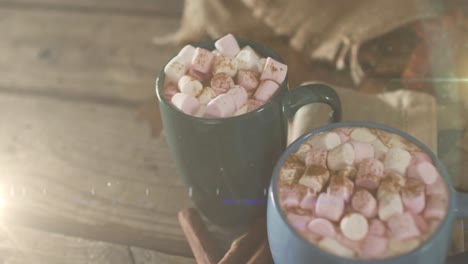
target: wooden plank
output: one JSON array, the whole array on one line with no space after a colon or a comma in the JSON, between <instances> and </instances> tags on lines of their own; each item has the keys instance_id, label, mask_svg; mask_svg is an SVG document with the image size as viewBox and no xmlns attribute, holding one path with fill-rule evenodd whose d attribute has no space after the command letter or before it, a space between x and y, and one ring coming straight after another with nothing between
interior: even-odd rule
<instances>
[{"instance_id":1,"label":"wooden plank","mask_svg":"<svg viewBox=\"0 0 468 264\"><path fill-rule=\"evenodd\" d=\"M154 251L133 247L130 248L133 258L134 264L152 264L156 263L179 264L195 264L196 262L194 259L169 255L160 253L161 252Z\"/></svg>"},{"instance_id":2,"label":"wooden plank","mask_svg":"<svg viewBox=\"0 0 468 264\"><path fill-rule=\"evenodd\" d=\"M1 174L0 183L8 200L4 215L9 222L18 222L66 234L154 249L166 253L184 256L192 256L177 221L176 215L178 210L190 206L188 192L177 175L164 138L152 138L149 127L136 119L136 108L130 106L106 105L83 101L8 94L0 94L0 120L8 120L8 126L2 125L0 131L0 154Z\"/></svg>"},{"instance_id":3,"label":"wooden plank","mask_svg":"<svg viewBox=\"0 0 468 264\"><path fill-rule=\"evenodd\" d=\"M169 1L161 0L101 0L97 1L93 0L82 0L78 1L68 0L0 0L0 7L4 6L26 8L66 9L71 9L80 11L109 12L116 13L120 12L131 13L142 15L170 15L174 16L179 15L182 13L183 4L184 0L173 0Z\"/></svg>"},{"instance_id":4,"label":"wooden plank","mask_svg":"<svg viewBox=\"0 0 468 264\"><path fill-rule=\"evenodd\" d=\"M107 98L125 98L129 100L140 100L154 94L155 79L164 64L179 48L174 46L157 47L150 41L154 35L166 34L175 30L179 23L178 18L147 17L117 14L66 12L54 10L1 8L0 13L2 40L0 44L0 88L17 91L30 90L38 92L48 91L85 96L99 96Z\"/></svg>"},{"instance_id":5,"label":"wooden plank","mask_svg":"<svg viewBox=\"0 0 468 264\"><path fill-rule=\"evenodd\" d=\"M93 241L65 236L27 228L15 226L9 226L1 229L0 234L3 239L0 242L0 248L2 263L7 264L27 264L31 263L40 264L77 264L81 263L98 264L134 264L133 259L130 251L128 247L107 243Z\"/></svg>"},{"instance_id":6,"label":"wooden plank","mask_svg":"<svg viewBox=\"0 0 468 264\"><path fill-rule=\"evenodd\" d=\"M166 264L181 264L196 263L193 259L170 255L150 250L96 241L73 237L13 225L4 227L0 231L0 258L3 264L61 264L65 263L70 264L80 264L84 263L95 264L147 264L151 263Z\"/></svg>"}]
</instances>

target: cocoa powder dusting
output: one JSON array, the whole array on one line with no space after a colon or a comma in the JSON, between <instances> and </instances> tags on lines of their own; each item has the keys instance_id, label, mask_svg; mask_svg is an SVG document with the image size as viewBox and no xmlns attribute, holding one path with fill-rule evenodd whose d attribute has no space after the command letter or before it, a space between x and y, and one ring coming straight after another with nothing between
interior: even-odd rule
<instances>
[{"instance_id":1,"label":"cocoa powder dusting","mask_svg":"<svg viewBox=\"0 0 468 264\"><path fill-rule=\"evenodd\" d=\"M425 186L423 183L416 179L408 178L405 185L402 189L402 193L405 195L410 196L417 196L424 192L425 190Z\"/></svg>"},{"instance_id":2,"label":"cocoa powder dusting","mask_svg":"<svg viewBox=\"0 0 468 264\"><path fill-rule=\"evenodd\" d=\"M360 191L356 191L352 199L352 206L357 210L359 210L363 208L367 205L368 201L368 200L372 199L372 195L368 192L364 190L358 190Z\"/></svg>"}]
</instances>

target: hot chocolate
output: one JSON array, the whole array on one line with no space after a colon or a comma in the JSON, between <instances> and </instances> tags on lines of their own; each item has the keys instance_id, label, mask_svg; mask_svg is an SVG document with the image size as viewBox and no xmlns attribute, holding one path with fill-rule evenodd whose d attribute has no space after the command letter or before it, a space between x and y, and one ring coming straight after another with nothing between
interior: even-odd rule
<instances>
[{"instance_id":1,"label":"hot chocolate","mask_svg":"<svg viewBox=\"0 0 468 264\"><path fill-rule=\"evenodd\" d=\"M303 143L296 152L287 157L281 168L277 187L279 195L280 206L290 226L306 240L330 253L349 258L364 259L382 259L407 253L418 247L433 234L447 214L448 198L448 191L445 183L430 157L415 145L402 137L385 131L360 127L348 127L320 133L312 136Z\"/></svg>"},{"instance_id":2,"label":"hot chocolate","mask_svg":"<svg viewBox=\"0 0 468 264\"><path fill-rule=\"evenodd\" d=\"M263 58L256 53L250 46L246 46L241 49L237 41L233 35L229 34L221 38L215 42L215 49L212 51L187 45L167 64L164 70L165 76L165 96L173 105L184 113L198 117L211 118L225 118L244 114L258 108L272 98L286 78L288 66L269 57Z\"/></svg>"}]
</instances>

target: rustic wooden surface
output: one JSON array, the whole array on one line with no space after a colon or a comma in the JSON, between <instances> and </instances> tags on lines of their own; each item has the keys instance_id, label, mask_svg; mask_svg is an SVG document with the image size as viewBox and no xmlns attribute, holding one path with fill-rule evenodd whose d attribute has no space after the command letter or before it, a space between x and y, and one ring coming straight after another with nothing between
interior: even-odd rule
<instances>
[{"instance_id":1,"label":"rustic wooden surface","mask_svg":"<svg viewBox=\"0 0 468 264\"><path fill-rule=\"evenodd\" d=\"M171 46L155 47L151 41L153 36L166 34L177 30L183 1L143 0L85 0L81 1L61 0L0 0L0 121L0 199L6 199L6 206L0 213L0 262L7 263L195 263L177 221L177 211L191 205L187 192L177 175L164 138L152 136L149 125L137 119L141 103L154 99L154 80L163 65L179 47ZM343 87L352 82L345 72L329 75L329 68L310 65L308 78L333 82ZM388 83L370 78L359 89L371 93L392 89ZM304 75L307 70L298 54L285 55ZM301 79L292 79L292 85L297 85Z\"/></svg>"},{"instance_id":2,"label":"rustic wooden surface","mask_svg":"<svg viewBox=\"0 0 468 264\"><path fill-rule=\"evenodd\" d=\"M7 231L3 228L0 232L0 263L5 264L79 264L85 263L92 264L151 264L156 263L179 264L191 264L195 263L193 259L189 258L170 255L150 250L139 248L77 238L33 229L19 226L10 226Z\"/></svg>"}]
</instances>

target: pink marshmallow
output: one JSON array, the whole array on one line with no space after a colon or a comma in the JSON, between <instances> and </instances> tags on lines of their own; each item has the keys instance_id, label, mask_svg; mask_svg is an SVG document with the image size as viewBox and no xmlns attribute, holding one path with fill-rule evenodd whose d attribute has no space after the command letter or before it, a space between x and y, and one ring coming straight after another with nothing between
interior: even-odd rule
<instances>
[{"instance_id":1,"label":"pink marshmallow","mask_svg":"<svg viewBox=\"0 0 468 264\"><path fill-rule=\"evenodd\" d=\"M237 76L237 84L243 87L247 90L254 90L259 85L259 81L256 73L252 71L248 70L239 70Z\"/></svg>"},{"instance_id":2,"label":"pink marshmallow","mask_svg":"<svg viewBox=\"0 0 468 264\"><path fill-rule=\"evenodd\" d=\"M363 187L369 189L376 189L379 185L380 180L383 176L384 166L379 160L375 159L365 159L359 164L358 171L356 177L356 186Z\"/></svg>"},{"instance_id":3,"label":"pink marshmallow","mask_svg":"<svg viewBox=\"0 0 468 264\"><path fill-rule=\"evenodd\" d=\"M340 132L337 133L339 136L342 144L346 142L350 139L350 137L344 133L340 131Z\"/></svg>"},{"instance_id":4,"label":"pink marshmallow","mask_svg":"<svg viewBox=\"0 0 468 264\"><path fill-rule=\"evenodd\" d=\"M366 190L360 190L356 192L355 193L351 201L352 208L359 212L366 217L369 218L375 217L377 214L377 201L373 196L371 193Z\"/></svg>"},{"instance_id":5,"label":"pink marshmallow","mask_svg":"<svg viewBox=\"0 0 468 264\"><path fill-rule=\"evenodd\" d=\"M384 173L384 166L382 162L377 159L376 159L370 158L372 159L367 159L362 161L359 165L358 168L357 177L359 177L359 175L372 174L378 177L383 177Z\"/></svg>"},{"instance_id":6,"label":"pink marshmallow","mask_svg":"<svg viewBox=\"0 0 468 264\"><path fill-rule=\"evenodd\" d=\"M202 81L208 80L212 77L211 73L203 73L198 71L194 69L190 69L188 74L196 78L197 80Z\"/></svg>"},{"instance_id":7,"label":"pink marshmallow","mask_svg":"<svg viewBox=\"0 0 468 264\"><path fill-rule=\"evenodd\" d=\"M308 230L314 233L323 237L333 237L336 235L336 231L334 225L328 220L321 218L316 218L309 222L308 226Z\"/></svg>"},{"instance_id":8,"label":"pink marshmallow","mask_svg":"<svg viewBox=\"0 0 468 264\"><path fill-rule=\"evenodd\" d=\"M348 238L344 235L342 233L338 233L335 237L339 244L340 244L354 251L355 252L359 252L361 247L361 241L355 241Z\"/></svg>"},{"instance_id":9,"label":"pink marshmallow","mask_svg":"<svg viewBox=\"0 0 468 264\"><path fill-rule=\"evenodd\" d=\"M275 93L279 88L278 84L270 80L265 80L260 83L254 95L254 98L258 100L264 101L268 101Z\"/></svg>"},{"instance_id":10,"label":"pink marshmallow","mask_svg":"<svg viewBox=\"0 0 468 264\"><path fill-rule=\"evenodd\" d=\"M291 208L298 207L300 203L300 197L298 193L291 193L285 197L282 201L281 203L284 208Z\"/></svg>"},{"instance_id":11,"label":"pink marshmallow","mask_svg":"<svg viewBox=\"0 0 468 264\"><path fill-rule=\"evenodd\" d=\"M232 87L231 88L227 93L227 94L232 96L235 102L236 106L236 110L241 108L241 107L247 103L248 97L246 90L242 87L237 85Z\"/></svg>"},{"instance_id":12,"label":"pink marshmallow","mask_svg":"<svg viewBox=\"0 0 468 264\"><path fill-rule=\"evenodd\" d=\"M411 163L414 164L424 161L432 163L432 159L429 156L429 155L423 152L417 151L412 153L412 158Z\"/></svg>"},{"instance_id":13,"label":"pink marshmallow","mask_svg":"<svg viewBox=\"0 0 468 264\"><path fill-rule=\"evenodd\" d=\"M269 57L266 60L260 79L261 80L271 80L277 83L278 84L282 84L286 77L287 73L288 66L277 61Z\"/></svg>"},{"instance_id":14,"label":"pink marshmallow","mask_svg":"<svg viewBox=\"0 0 468 264\"><path fill-rule=\"evenodd\" d=\"M253 111L259 108L263 105L264 105L264 102L253 99L249 99L247 103L248 107L248 111Z\"/></svg>"},{"instance_id":15,"label":"pink marshmallow","mask_svg":"<svg viewBox=\"0 0 468 264\"><path fill-rule=\"evenodd\" d=\"M370 235L366 237L362 243L361 252L361 256L367 259L372 258L381 258L385 256L385 251L386 253L388 242L388 238L372 235Z\"/></svg>"},{"instance_id":16,"label":"pink marshmallow","mask_svg":"<svg viewBox=\"0 0 468 264\"><path fill-rule=\"evenodd\" d=\"M235 84L233 80L230 76L225 73L219 73L215 75L214 75L210 82L211 88L215 90L218 94L227 92L230 88L234 86Z\"/></svg>"},{"instance_id":17,"label":"pink marshmallow","mask_svg":"<svg viewBox=\"0 0 468 264\"><path fill-rule=\"evenodd\" d=\"M421 216L417 214L412 214L414 221L416 224L418 228L421 232L425 233L429 231L429 226L425 219Z\"/></svg>"},{"instance_id":18,"label":"pink marshmallow","mask_svg":"<svg viewBox=\"0 0 468 264\"><path fill-rule=\"evenodd\" d=\"M170 82L166 82L168 83L164 85L164 88L163 93L165 97L169 100L176 94L180 92L178 87L176 83Z\"/></svg>"},{"instance_id":19,"label":"pink marshmallow","mask_svg":"<svg viewBox=\"0 0 468 264\"><path fill-rule=\"evenodd\" d=\"M394 238L400 240L405 240L417 237L421 235L421 233L418 228L411 214L409 213L405 213L401 214L397 214L389 218L387 222L389 228Z\"/></svg>"},{"instance_id":20,"label":"pink marshmallow","mask_svg":"<svg viewBox=\"0 0 468 264\"><path fill-rule=\"evenodd\" d=\"M311 149L307 154L305 158L305 162L306 166L314 165L318 165L327 168L327 156L328 152L326 150L316 149Z\"/></svg>"},{"instance_id":21,"label":"pink marshmallow","mask_svg":"<svg viewBox=\"0 0 468 264\"><path fill-rule=\"evenodd\" d=\"M330 183L327 189L327 193L330 194L343 198L345 201L349 201L354 190L354 183L350 179L343 175L335 175L331 177Z\"/></svg>"},{"instance_id":22,"label":"pink marshmallow","mask_svg":"<svg viewBox=\"0 0 468 264\"><path fill-rule=\"evenodd\" d=\"M344 209L344 200L340 197L335 196L330 194L322 193L321 193L318 198L316 206L316 216L328 219L332 221L339 221L343 213Z\"/></svg>"},{"instance_id":23,"label":"pink marshmallow","mask_svg":"<svg viewBox=\"0 0 468 264\"><path fill-rule=\"evenodd\" d=\"M171 101L175 107L176 107L183 112L187 114L191 115L195 114L198 110L200 106L198 100L194 97L187 94L181 93L176 93L171 99Z\"/></svg>"},{"instance_id":24,"label":"pink marshmallow","mask_svg":"<svg viewBox=\"0 0 468 264\"><path fill-rule=\"evenodd\" d=\"M194 56L192 60L192 69L193 69L201 73L208 74L210 73L212 63L215 55L209 51L205 49L201 48L196 48L195 51Z\"/></svg>"},{"instance_id":25,"label":"pink marshmallow","mask_svg":"<svg viewBox=\"0 0 468 264\"><path fill-rule=\"evenodd\" d=\"M408 167L408 172L407 170L408 177L409 177L421 180L425 183L427 184L431 184L435 183L435 182L439 176L437 169L432 165L432 163L425 161L423 161L412 165Z\"/></svg>"},{"instance_id":26,"label":"pink marshmallow","mask_svg":"<svg viewBox=\"0 0 468 264\"><path fill-rule=\"evenodd\" d=\"M366 159L370 159L374 158L374 150L373 146L369 143L351 140L350 143L353 147L355 154L355 163L359 163L364 160Z\"/></svg>"},{"instance_id":27,"label":"pink marshmallow","mask_svg":"<svg viewBox=\"0 0 468 264\"><path fill-rule=\"evenodd\" d=\"M447 190L444 182L442 178L443 177L438 177L434 183L426 186L426 194L429 195L445 195L447 194Z\"/></svg>"},{"instance_id":28,"label":"pink marshmallow","mask_svg":"<svg viewBox=\"0 0 468 264\"><path fill-rule=\"evenodd\" d=\"M406 185L402 190L401 193L403 204L407 210L415 214L421 213L424 209L426 204L425 197L425 185L416 180L413 181L408 181Z\"/></svg>"},{"instance_id":29,"label":"pink marshmallow","mask_svg":"<svg viewBox=\"0 0 468 264\"><path fill-rule=\"evenodd\" d=\"M384 223L381 220L377 219L372 219L369 224L369 229L368 234L373 235L380 236L384 236L386 232L386 228Z\"/></svg>"},{"instance_id":30,"label":"pink marshmallow","mask_svg":"<svg viewBox=\"0 0 468 264\"><path fill-rule=\"evenodd\" d=\"M312 192L308 191L307 192L304 196L299 206L301 209L314 211L316 203L317 203L317 197Z\"/></svg>"},{"instance_id":31,"label":"pink marshmallow","mask_svg":"<svg viewBox=\"0 0 468 264\"><path fill-rule=\"evenodd\" d=\"M219 39L215 42L215 46L218 51L223 55L229 57L234 57L240 52L240 48L238 43L236 39L232 34L229 34Z\"/></svg>"},{"instance_id":32,"label":"pink marshmallow","mask_svg":"<svg viewBox=\"0 0 468 264\"><path fill-rule=\"evenodd\" d=\"M280 201L282 201L286 199L288 197L292 195L292 196L296 196L299 197L299 201L305 193L306 193L307 189L300 186L281 186L279 189L279 195Z\"/></svg>"},{"instance_id":33,"label":"pink marshmallow","mask_svg":"<svg viewBox=\"0 0 468 264\"><path fill-rule=\"evenodd\" d=\"M304 215L300 215L292 213L288 213L287 216L286 216L289 223L295 230L300 231L306 231L308 223L312 220L312 217Z\"/></svg>"},{"instance_id":34,"label":"pink marshmallow","mask_svg":"<svg viewBox=\"0 0 468 264\"><path fill-rule=\"evenodd\" d=\"M205 110L205 117L210 118L223 118L232 116L236 110L236 103L233 96L231 95L225 94L221 94L216 97L209 102Z\"/></svg>"},{"instance_id":35,"label":"pink marshmallow","mask_svg":"<svg viewBox=\"0 0 468 264\"><path fill-rule=\"evenodd\" d=\"M373 174L358 174L355 181L356 182L356 186L361 187L372 190L378 188L380 180L381 179Z\"/></svg>"},{"instance_id":36,"label":"pink marshmallow","mask_svg":"<svg viewBox=\"0 0 468 264\"><path fill-rule=\"evenodd\" d=\"M445 217L447 205L447 201L446 201L445 197L439 196L429 196L428 198L427 205L424 211L424 217L427 219L442 219Z\"/></svg>"}]
</instances>

